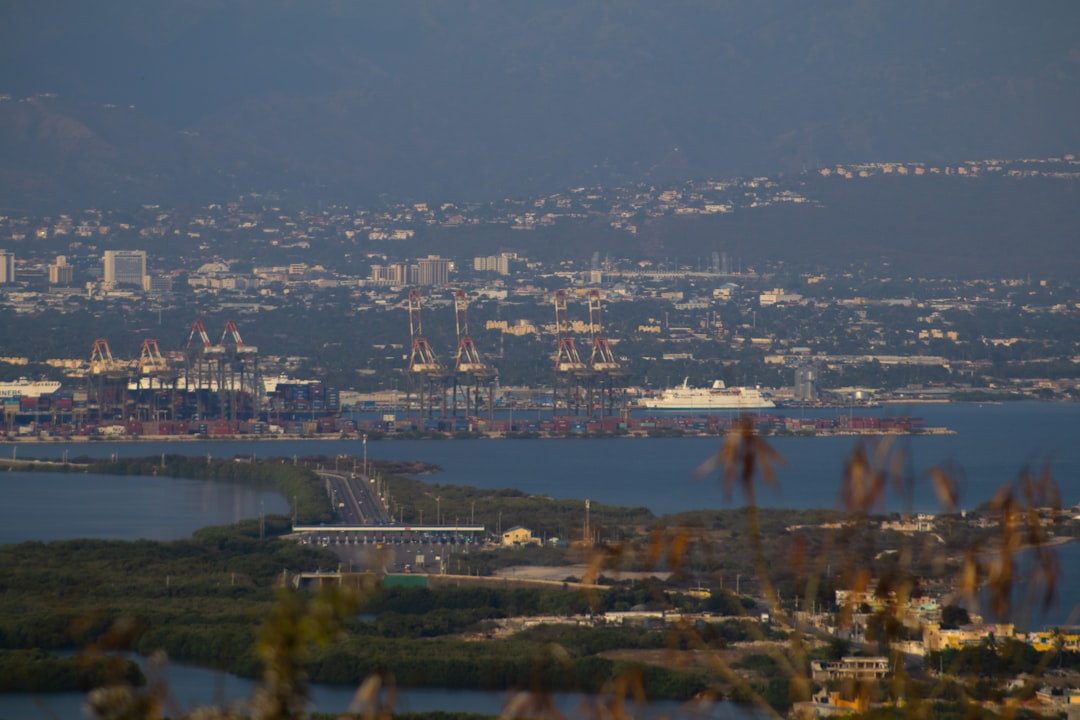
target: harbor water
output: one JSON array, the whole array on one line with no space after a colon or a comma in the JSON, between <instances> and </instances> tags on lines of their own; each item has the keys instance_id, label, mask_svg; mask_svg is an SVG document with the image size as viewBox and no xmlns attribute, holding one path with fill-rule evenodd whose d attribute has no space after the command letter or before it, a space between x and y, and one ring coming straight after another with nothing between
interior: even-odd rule
<instances>
[{"instance_id":1,"label":"harbor water","mask_svg":"<svg viewBox=\"0 0 1080 720\"><path fill-rule=\"evenodd\" d=\"M502 440L390 440L366 442L366 454L371 459L428 461L442 468L427 481L492 489L508 488L560 498L583 498L615 505L647 507L660 515L695 509L740 505L745 498L723 496L717 475L695 480L695 470L720 448L719 437L659 439L643 438ZM891 441L906 455L903 472L912 487L911 493L889 494L885 511L937 512L941 508L926 476L931 467L945 467L960 483L962 509L972 509L992 498L1000 488L1014 481L1025 468L1037 472L1047 465L1061 489L1064 505L1080 504L1080 444L1075 442L1075 431L1080 425L1080 403L1021 403L1001 404L939 404L884 407L862 413L922 416L928 425L949 427L955 435L900 436ZM363 455L361 440L285 439L281 440L218 440L118 442L43 442L9 446L13 455L45 459L155 456L166 453L225 458ZM813 508L836 507L845 463L859 442L874 443L873 438L840 437L774 437L767 440L785 460L777 468L777 485L759 492L756 502L767 507Z\"/></svg>"}]
</instances>

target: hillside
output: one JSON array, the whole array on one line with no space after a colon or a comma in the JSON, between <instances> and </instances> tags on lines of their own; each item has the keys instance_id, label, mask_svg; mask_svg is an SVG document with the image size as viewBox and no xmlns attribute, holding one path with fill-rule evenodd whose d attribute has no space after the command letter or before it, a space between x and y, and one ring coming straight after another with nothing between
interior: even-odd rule
<instances>
[{"instance_id":1,"label":"hillside","mask_svg":"<svg viewBox=\"0 0 1080 720\"><path fill-rule=\"evenodd\" d=\"M820 4L749 2L562 0L534 5L428 0L376 3L295 4L284 0L251 0L92 5L57 0L39 3L7 3L0 35L0 148L0 190L8 207L219 200L247 191L278 191L298 200L369 202L380 197L480 200L593 184L800 171L830 163L894 159L939 161L980 157L1049 156L1080 148L1080 44L1075 35L1080 7L1068 2L1043 3L1036 10L1018 4L895 0Z\"/></svg>"}]
</instances>

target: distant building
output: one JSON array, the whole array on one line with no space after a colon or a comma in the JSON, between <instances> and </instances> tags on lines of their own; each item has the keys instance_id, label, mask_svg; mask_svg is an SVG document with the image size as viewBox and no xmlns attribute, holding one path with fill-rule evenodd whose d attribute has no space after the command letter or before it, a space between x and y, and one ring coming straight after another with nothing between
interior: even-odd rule
<instances>
[{"instance_id":1,"label":"distant building","mask_svg":"<svg viewBox=\"0 0 1080 720\"><path fill-rule=\"evenodd\" d=\"M407 284L408 278L408 266L401 263L387 265L373 264L371 267L368 282L374 284L399 285Z\"/></svg>"},{"instance_id":2,"label":"distant building","mask_svg":"<svg viewBox=\"0 0 1080 720\"><path fill-rule=\"evenodd\" d=\"M439 286L448 284L451 261L434 255L430 255L426 258L419 259L417 263L417 275L416 284L423 286Z\"/></svg>"},{"instance_id":3,"label":"distant building","mask_svg":"<svg viewBox=\"0 0 1080 720\"><path fill-rule=\"evenodd\" d=\"M981 646L991 634L999 641L1015 637L1015 626L1011 624L976 624L968 625L955 629L942 629L938 624L928 624L923 627L923 645L927 651L939 651L947 649L958 649L968 646Z\"/></svg>"},{"instance_id":4,"label":"distant building","mask_svg":"<svg viewBox=\"0 0 1080 720\"><path fill-rule=\"evenodd\" d=\"M143 290L151 294L160 294L172 292L173 286L173 279L167 276L144 276Z\"/></svg>"},{"instance_id":5,"label":"distant building","mask_svg":"<svg viewBox=\"0 0 1080 720\"><path fill-rule=\"evenodd\" d=\"M794 399L800 401L817 401L819 392L818 383L818 371L815 366L808 364L799 365L795 370L794 393Z\"/></svg>"},{"instance_id":6,"label":"distant building","mask_svg":"<svg viewBox=\"0 0 1080 720\"><path fill-rule=\"evenodd\" d=\"M65 255L58 255L55 263L48 265L49 285L70 285L73 280L73 266L67 264Z\"/></svg>"},{"instance_id":7,"label":"distant building","mask_svg":"<svg viewBox=\"0 0 1080 720\"><path fill-rule=\"evenodd\" d=\"M815 682L824 682L832 680L850 680L865 681L880 680L886 678L889 673L889 660L885 657L877 656L873 657L844 657L839 661L834 662L820 661L811 661L812 677Z\"/></svg>"},{"instance_id":8,"label":"distant building","mask_svg":"<svg viewBox=\"0 0 1080 720\"><path fill-rule=\"evenodd\" d=\"M517 254L505 252L498 255L488 256L474 257L473 266L474 271L479 272L494 272L501 275L510 275L511 261L517 260Z\"/></svg>"},{"instance_id":9,"label":"distant building","mask_svg":"<svg viewBox=\"0 0 1080 720\"><path fill-rule=\"evenodd\" d=\"M1057 649L1059 644L1061 650L1069 652L1080 652L1080 633L1066 633L1050 631L1041 631L1027 634L1026 641L1041 653Z\"/></svg>"},{"instance_id":10,"label":"distant building","mask_svg":"<svg viewBox=\"0 0 1080 720\"><path fill-rule=\"evenodd\" d=\"M14 253L7 251L0 251L0 284L6 284L14 282L15 273L14 270Z\"/></svg>"},{"instance_id":11,"label":"distant building","mask_svg":"<svg viewBox=\"0 0 1080 720\"><path fill-rule=\"evenodd\" d=\"M774 288L770 291L759 294L759 306L766 307L786 303L793 303L801 301L803 296L795 293L788 293L782 288Z\"/></svg>"},{"instance_id":12,"label":"distant building","mask_svg":"<svg viewBox=\"0 0 1080 720\"><path fill-rule=\"evenodd\" d=\"M105 251L103 260L104 272L103 280L106 286L133 285L142 289L147 275L146 270L146 252L141 250L133 251L110 251Z\"/></svg>"},{"instance_id":13,"label":"distant building","mask_svg":"<svg viewBox=\"0 0 1080 720\"><path fill-rule=\"evenodd\" d=\"M515 526L503 532L501 538L501 544L504 546L520 546L533 544L538 545L541 543L540 539L534 536L530 529L520 526Z\"/></svg>"}]
</instances>

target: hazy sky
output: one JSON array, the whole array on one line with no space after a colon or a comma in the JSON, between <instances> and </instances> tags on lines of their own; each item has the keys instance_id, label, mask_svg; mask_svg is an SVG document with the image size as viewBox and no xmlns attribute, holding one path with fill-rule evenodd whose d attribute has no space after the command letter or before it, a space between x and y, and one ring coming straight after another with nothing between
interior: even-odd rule
<instances>
[{"instance_id":1,"label":"hazy sky","mask_svg":"<svg viewBox=\"0 0 1080 720\"><path fill-rule=\"evenodd\" d=\"M840 161L1047 155L1075 150L1080 138L1080 38L1080 3L879 1L875 2L649 2L643 0L524 3L425 1L303 3L279 0L89 3L67 0L25 3L0 2L0 91L16 99L49 91L59 96L32 103L0 102L0 189L77 187L122 194L149 188L182 192L273 185L334 196L431 195L480 198L594 182L630 181L800 170Z\"/></svg>"}]
</instances>

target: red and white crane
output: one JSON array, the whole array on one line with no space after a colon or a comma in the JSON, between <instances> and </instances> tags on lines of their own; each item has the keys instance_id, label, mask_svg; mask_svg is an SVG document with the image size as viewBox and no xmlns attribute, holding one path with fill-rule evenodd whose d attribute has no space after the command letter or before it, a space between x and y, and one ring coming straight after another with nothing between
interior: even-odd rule
<instances>
[{"instance_id":1,"label":"red and white crane","mask_svg":"<svg viewBox=\"0 0 1080 720\"><path fill-rule=\"evenodd\" d=\"M589 314L589 327L592 340L592 350L589 362L590 369L596 372L606 372L617 371L622 368L614 356L608 340L602 331L601 312L601 299L600 292L594 289L588 292Z\"/></svg>"},{"instance_id":2,"label":"red and white crane","mask_svg":"<svg viewBox=\"0 0 1080 720\"><path fill-rule=\"evenodd\" d=\"M459 290L454 293L456 333L458 341L457 354L455 362L455 373L470 373L485 372L490 369L481 359L474 342L469 333L468 318L468 298L465 291Z\"/></svg>"},{"instance_id":3,"label":"red and white crane","mask_svg":"<svg viewBox=\"0 0 1080 720\"><path fill-rule=\"evenodd\" d=\"M411 345L410 360L408 370L412 373L420 374L443 373L443 367L423 334L421 311L421 295L419 290L413 289L408 292L408 304Z\"/></svg>"},{"instance_id":4,"label":"red and white crane","mask_svg":"<svg viewBox=\"0 0 1080 720\"><path fill-rule=\"evenodd\" d=\"M232 341L231 349L238 355L243 355L254 354L258 352L257 347L253 346L245 345L236 324L232 319L228 319L219 344L223 349L228 347L226 342L231 339Z\"/></svg>"},{"instance_id":5,"label":"red and white crane","mask_svg":"<svg viewBox=\"0 0 1080 720\"><path fill-rule=\"evenodd\" d=\"M196 319L193 324L185 349L190 353L194 353L206 355L220 354L221 348L212 344L205 328L201 320Z\"/></svg>"},{"instance_id":6,"label":"red and white crane","mask_svg":"<svg viewBox=\"0 0 1080 720\"><path fill-rule=\"evenodd\" d=\"M138 362L138 368L141 375L153 375L162 373L168 370L168 364L165 358L160 351L157 341L153 339L145 339L142 345Z\"/></svg>"},{"instance_id":7,"label":"red and white crane","mask_svg":"<svg viewBox=\"0 0 1080 720\"><path fill-rule=\"evenodd\" d=\"M586 364L582 362L573 338L563 332L569 330L569 324L567 320L567 305L566 292L560 289L554 293L555 321L555 331L557 343L557 351L555 363L555 370L559 373L566 373L579 372L586 369Z\"/></svg>"}]
</instances>

